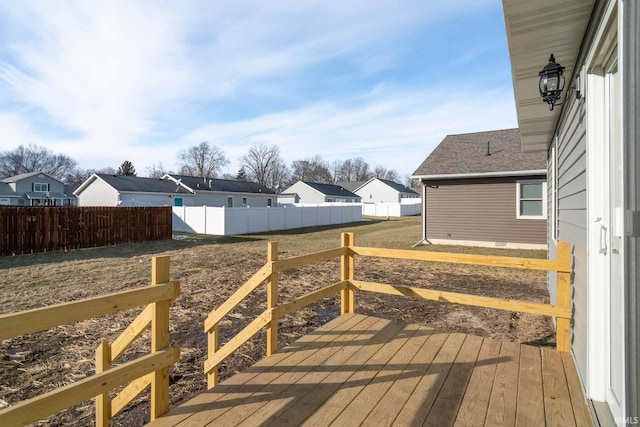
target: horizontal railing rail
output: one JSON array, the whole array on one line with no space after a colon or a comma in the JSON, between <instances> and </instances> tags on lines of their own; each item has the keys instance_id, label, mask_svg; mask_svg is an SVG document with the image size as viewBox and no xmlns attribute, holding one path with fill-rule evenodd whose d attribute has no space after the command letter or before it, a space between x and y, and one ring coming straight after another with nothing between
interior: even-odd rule
<instances>
[{"instance_id":1,"label":"horizontal railing rail","mask_svg":"<svg viewBox=\"0 0 640 427\"><path fill-rule=\"evenodd\" d=\"M277 352L277 325L278 319L299 309L340 292L341 296L341 314L354 313L355 290L380 293L504 310L552 316L556 318L556 346L559 351L570 351L570 320L572 314L570 304L570 274L572 269L570 245L564 242L557 242L557 259L539 259L484 255L376 248L356 246L353 233L342 233L341 247L278 261L276 242L269 242L267 263L218 308L210 313L205 322L205 330L208 334L208 355L204 369L207 375L209 389L217 384L218 365L263 328L267 328L267 356ZM370 257L473 265L532 270L557 271L557 305L506 299L493 297L355 280L354 271L356 255ZM340 281L283 304L278 304L278 276L280 272L340 257ZM267 282L267 309L219 349L218 323L259 286Z\"/></svg>"},{"instance_id":2,"label":"horizontal railing rail","mask_svg":"<svg viewBox=\"0 0 640 427\"><path fill-rule=\"evenodd\" d=\"M111 345L104 340L96 349L96 374L73 383L0 410L0 426L29 424L96 396L96 425L107 426L110 418L119 412L134 398L151 385L151 420L156 418L169 410L168 368L179 360L179 348L169 346L169 304L180 295L180 283L169 281L169 257L152 257L152 286L15 313L0 315L0 339L7 339L146 305L142 311ZM151 326L152 352L148 355L115 367L110 367L144 331ZM130 383L110 403L109 390Z\"/></svg>"},{"instance_id":3,"label":"horizontal railing rail","mask_svg":"<svg viewBox=\"0 0 640 427\"><path fill-rule=\"evenodd\" d=\"M175 283L171 282L153 286L77 301L66 303L15 313L0 315L0 340L45 330L55 327L134 308L160 301L173 299L175 291Z\"/></svg>"}]
</instances>

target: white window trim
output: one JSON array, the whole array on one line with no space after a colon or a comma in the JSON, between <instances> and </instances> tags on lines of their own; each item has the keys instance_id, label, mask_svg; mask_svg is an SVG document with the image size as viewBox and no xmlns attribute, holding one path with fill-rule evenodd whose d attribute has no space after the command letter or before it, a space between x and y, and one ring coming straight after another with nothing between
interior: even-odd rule
<instances>
[{"instance_id":1,"label":"white window trim","mask_svg":"<svg viewBox=\"0 0 640 427\"><path fill-rule=\"evenodd\" d=\"M48 183L34 182L33 187L33 191L36 192L44 193L49 192L49 185ZM43 186L47 189L45 190L36 190L36 186Z\"/></svg>"},{"instance_id":2,"label":"white window trim","mask_svg":"<svg viewBox=\"0 0 640 427\"><path fill-rule=\"evenodd\" d=\"M547 220L547 184L546 180L535 179L533 180L520 180L516 181L516 219L526 219ZM521 184L533 184L536 183L542 183L542 215L520 215L520 188Z\"/></svg>"},{"instance_id":3,"label":"white window trim","mask_svg":"<svg viewBox=\"0 0 640 427\"><path fill-rule=\"evenodd\" d=\"M226 207L228 208L232 208L234 207L234 203L233 196L227 196L227 203ZM230 205L232 206L229 206Z\"/></svg>"}]
</instances>

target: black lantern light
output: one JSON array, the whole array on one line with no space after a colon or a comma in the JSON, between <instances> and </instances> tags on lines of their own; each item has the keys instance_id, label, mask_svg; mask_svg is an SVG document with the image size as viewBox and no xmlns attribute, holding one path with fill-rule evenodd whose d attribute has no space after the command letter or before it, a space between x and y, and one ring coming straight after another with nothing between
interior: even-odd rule
<instances>
[{"instance_id":1,"label":"black lantern light","mask_svg":"<svg viewBox=\"0 0 640 427\"><path fill-rule=\"evenodd\" d=\"M565 68L556 63L554 56L551 54L547 65L540 71L539 90L543 100L549 104L549 109L552 110L554 106L560 98L562 90L564 89L565 81L563 72Z\"/></svg>"}]
</instances>

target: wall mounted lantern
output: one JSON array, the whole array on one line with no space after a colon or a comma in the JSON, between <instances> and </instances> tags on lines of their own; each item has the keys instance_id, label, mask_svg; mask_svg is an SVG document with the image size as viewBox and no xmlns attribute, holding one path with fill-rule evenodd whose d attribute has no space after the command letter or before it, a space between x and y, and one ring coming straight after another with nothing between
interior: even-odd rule
<instances>
[{"instance_id":1,"label":"wall mounted lantern","mask_svg":"<svg viewBox=\"0 0 640 427\"><path fill-rule=\"evenodd\" d=\"M544 102L549 103L549 109L552 110L554 106L560 98L562 90L564 89L565 81L564 73L563 72L565 68L558 64L556 62L553 54L551 54L547 65L539 73L540 78L539 83L539 90Z\"/></svg>"}]
</instances>

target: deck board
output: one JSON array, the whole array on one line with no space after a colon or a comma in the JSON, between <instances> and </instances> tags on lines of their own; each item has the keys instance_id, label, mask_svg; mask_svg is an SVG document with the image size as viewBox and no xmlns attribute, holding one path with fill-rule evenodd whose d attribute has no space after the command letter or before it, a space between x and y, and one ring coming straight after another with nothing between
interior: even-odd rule
<instances>
[{"instance_id":1,"label":"deck board","mask_svg":"<svg viewBox=\"0 0 640 427\"><path fill-rule=\"evenodd\" d=\"M432 425L436 426L507 425L592 425L591 420L570 355L509 342L435 330L424 326L412 325L361 315L344 315L315 330L279 352L258 362L249 368L190 400L154 422L152 426L178 425L183 426L268 426L349 426Z\"/></svg>"}]
</instances>

